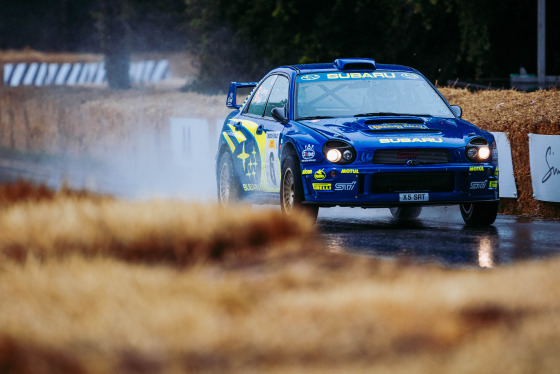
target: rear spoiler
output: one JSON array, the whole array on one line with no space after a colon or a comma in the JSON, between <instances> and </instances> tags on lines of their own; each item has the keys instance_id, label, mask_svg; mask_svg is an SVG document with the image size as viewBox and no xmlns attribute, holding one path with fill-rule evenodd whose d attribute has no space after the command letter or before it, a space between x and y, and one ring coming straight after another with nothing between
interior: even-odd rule
<instances>
[{"instance_id":1,"label":"rear spoiler","mask_svg":"<svg viewBox=\"0 0 560 374\"><path fill-rule=\"evenodd\" d=\"M231 82L229 88L228 94L226 102L226 106L231 109L238 109L242 106L237 105L237 89L240 88L251 87L255 87L259 83L257 82L244 82L246 83Z\"/></svg>"}]
</instances>

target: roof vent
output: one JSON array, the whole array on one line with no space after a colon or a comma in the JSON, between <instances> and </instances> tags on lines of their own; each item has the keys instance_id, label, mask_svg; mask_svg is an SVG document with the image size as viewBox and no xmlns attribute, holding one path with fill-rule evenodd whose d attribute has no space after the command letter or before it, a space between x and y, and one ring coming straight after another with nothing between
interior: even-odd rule
<instances>
[{"instance_id":1,"label":"roof vent","mask_svg":"<svg viewBox=\"0 0 560 374\"><path fill-rule=\"evenodd\" d=\"M340 70L376 70L375 60L368 58L343 58L341 59L336 59L333 64Z\"/></svg>"}]
</instances>

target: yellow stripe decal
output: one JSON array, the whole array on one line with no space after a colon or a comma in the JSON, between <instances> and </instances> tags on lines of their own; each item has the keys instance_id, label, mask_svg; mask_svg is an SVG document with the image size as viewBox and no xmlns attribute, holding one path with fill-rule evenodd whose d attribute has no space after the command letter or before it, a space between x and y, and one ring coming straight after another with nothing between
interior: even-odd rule
<instances>
[{"instance_id":1,"label":"yellow stripe decal","mask_svg":"<svg viewBox=\"0 0 560 374\"><path fill-rule=\"evenodd\" d=\"M236 130L235 127L229 124L228 125L232 131L238 142L239 143L241 143L247 140L245 136L239 131Z\"/></svg>"},{"instance_id":2,"label":"yellow stripe decal","mask_svg":"<svg viewBox=\"0 0 560 374\"><path fill-rule=\"evenodd\" d=\"M232 153L236 152L235 151L235 146L230 138L227 134L228 133L224 132L223 133L224 138L228 144L230 148Z\"/></svg>"}]
</instances>

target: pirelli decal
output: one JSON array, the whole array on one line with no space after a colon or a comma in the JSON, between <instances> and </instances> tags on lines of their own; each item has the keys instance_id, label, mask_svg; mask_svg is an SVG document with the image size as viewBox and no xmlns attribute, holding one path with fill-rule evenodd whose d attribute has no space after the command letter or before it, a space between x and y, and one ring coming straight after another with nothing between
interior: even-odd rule
<instances>
[{"instance_id":1,"label":"pirelli decal","mask_svg":"<svg viewBox=\"0 0 560 374\"><path fill-rule=\"evenodd\" d=\"M332 189L331 183L313 183L313 188L314 190L325 191L331 191Z\"/></svg>"}]
</instances>

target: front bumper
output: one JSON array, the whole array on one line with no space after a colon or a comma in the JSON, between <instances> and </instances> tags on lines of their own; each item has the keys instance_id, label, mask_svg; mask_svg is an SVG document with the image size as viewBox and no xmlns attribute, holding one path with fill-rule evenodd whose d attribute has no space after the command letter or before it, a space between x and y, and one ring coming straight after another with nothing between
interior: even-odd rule
<instances>
[{"instance_id":1,"label":"front bumper","mask_svg":"<svg viewBox=\"0 0 560 374\"><path fill-rule=\"evenodd\" d=\"M490 163L482 164L467 164L423 165L414 167L387 165L371 165L352 168L329 165L324 167L320 166L302 167L302 174L305 203L322 206L340 206L383 207L405 205L441 205L458 204L464 202L495 201L499 199L498 174L497 165ZM403 194L422 193L426 201L403 201Z\"/></svg>"}]
</instances>

